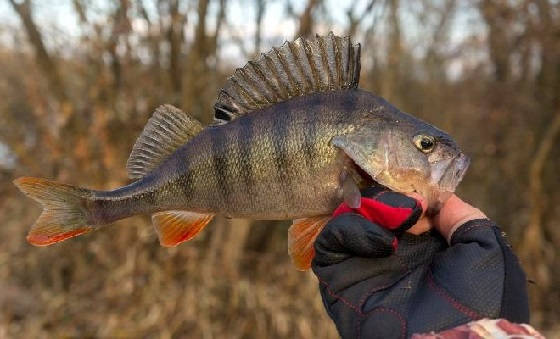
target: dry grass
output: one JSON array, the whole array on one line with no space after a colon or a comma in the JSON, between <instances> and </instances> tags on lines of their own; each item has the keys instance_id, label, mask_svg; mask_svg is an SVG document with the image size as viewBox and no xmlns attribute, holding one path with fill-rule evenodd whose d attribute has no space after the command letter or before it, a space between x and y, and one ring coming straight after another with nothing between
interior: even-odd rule
<instances>
[{"instance_id":1,"label":"dry grass","mask_svg":"<svg viewBox=\"0 0 560 339\"><path fill-rule=\"evenodd\" d=\"M25 242L26 233L40 211L10 183L21 175L46 177L103 190L126 184L125 163L131 148L155 106L172 102L206 123L210 121L216 93L239 60L224 60L220 43L237 46L249 56L247 45L228 23L230 12L208 11L209 0L199 0L191 6L174 6L176 0L151 0L164 6L147 16L141 5L150 1L115 1L106 9L97 8L94 1L72 1L80 27L80 38L66 41L59 31L37 19L29 0L13 1L12 15L25 25L7 26L0 22L0 59L0 146L6 145L15 164L0 169L0 337L144 337L243 338L335 338L336 330L324 311L313 274L294 270L287 254L287 224L216 220L195 241L170 250L160 247L147 217L134 217L88 235L46 248L34 248ZM384 97L403 110L412 113L449 132L474 160L458 193L488 214L508 233L515 250L523 248L521 261L534 283L529 286L534 327L553 333L559 331L560 269L560 208L558 136L546 137L560 107L560 38L560 4L556 1L490 1L466 2L422 0L414 9L392 0L373 2L372 11L387 14L376 19L349 11L345 27L335 27L336 33L355 32L363 44L361 87ZM332 24L317 0L310 0L302 13L282 13L284 21L294 23L304 34ZM464 27L465 39L451 44L449 25L465 7L479 17ZM419 20L419 40L407 35L398 13ZM447 65L463 61L463 74L453 80L446 77ZM246 1L244 5L264 10L268 1ZM268 49L257 28L254 38L263 51ZM227 1L212 1L212 6L224 9ZM422 47L430 53L418 55ZM489 34L479 34L483 26Z\"/></svg>"},{"instance_id":2,"label":"dry grass","mask_svg":"<svg viewBox=\"0 0 560 339\"><path fill-rule=\"evenodd\" d=\"M229 225L229 221L219 219L211 224L207 232L193 242L169 249L160 247L153 231L145 218L135 218L118 223L103 230L47 248L34 248L24 241L26 231L38 213L38 208L33 207L20 195L11 194L9 198L4 197L1 212L4 219L9 221L1 227L0 260L0 306L1 312L0 335L29 338L78 336L111 337L125 337L260 338L267 337L290 338L335 338L337 333L324 311L318 292L316 278L309 272L304 273L293 270L285 249L286 224L264 225L258 227L273 227L279 238L276 245L263 252L245 251L233 255L234 247L230 244L245 240L237 234L244 225Z\"/></svg>"}]
</instances>

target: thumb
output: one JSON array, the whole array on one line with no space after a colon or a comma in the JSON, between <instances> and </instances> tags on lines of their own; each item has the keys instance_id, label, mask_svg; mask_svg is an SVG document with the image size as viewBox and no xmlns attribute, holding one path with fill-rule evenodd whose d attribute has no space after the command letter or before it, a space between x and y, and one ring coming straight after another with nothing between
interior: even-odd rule
<instances>
[{"instance_id":1,"label":"thumb","mask_svg":"<svg viewBox=\"0 0 560 339\"><path fill-rule=\"evenodd\" d=\"M444 204L437 215L433 217L433 223L436 229L450 242L453 232L459 227L468 221L478 219L484 219L488 217L483 212L460 199L457 195L453 194Z\"/></svg>"}]
</instances>

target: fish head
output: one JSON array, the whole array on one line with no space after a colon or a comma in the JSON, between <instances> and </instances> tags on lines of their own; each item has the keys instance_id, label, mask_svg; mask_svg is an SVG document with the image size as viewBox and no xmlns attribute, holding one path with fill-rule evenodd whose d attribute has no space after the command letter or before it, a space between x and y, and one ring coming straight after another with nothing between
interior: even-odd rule
<instances>
[{"instance_id":1,"label":"fish head","mask_svg":"<svg viewBox=\"0 0 560 339\"><path fill-rule=\"evenodd\" d=\"M389 161L382 164L381 173L376 177L379 183L396 191L407 192L416 191L429 200L429 209L438 210L441 206L452 194L464 176L470 163L469 157L463 153L455 141L446 133L430 125L419 120L405 122L401 124L389 124L384 132L385 136L382 140L386 146L377 150Z\"/></svg>"},{"instance_id":2,"label":"fish head","mask_svg":"<svg viewBox=\"0 0 560 339\"><path fill-rule=\"evenodd\" d=\"M454 140L446 133L425 122L408 115L403 115L398 118L378 119L363 123L346 135L338 136L333 139L333 144L343 149L350 158L377 183L394 191L403 193L412 192L417 192L427 199L430 211L437 212L441 206L452 194L462 179L470 163L469 157L464 154Z\"/></svg>"}]
</instances>

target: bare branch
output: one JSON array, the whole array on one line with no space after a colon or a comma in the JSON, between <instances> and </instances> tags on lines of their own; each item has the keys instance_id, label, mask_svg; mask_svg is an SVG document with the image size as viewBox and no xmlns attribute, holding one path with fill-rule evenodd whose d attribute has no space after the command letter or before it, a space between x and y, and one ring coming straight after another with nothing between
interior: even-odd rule
<instances>
[{"instance_id":1,"label":"bare branch","mask_svg":"<svg viewBox=\"0 0 560 339\"><path fill-rule=\"evenodd\" d=\"M72 2L74 9L76 12L79 18L81 23L87 23L88 21L86 8L83 0L73 0Z\"/></svg>"},{"instance_id":2,"label":"bare branch","mask_svg":"<svg viewBox=\"0 0 560 339\"><path fill-rule=\"evenodd\" d=\"M310 37L313 33L314 20L313 16L315 8L320 4L321 4L322 0L308 0L307 4L304 10L299 19L299 23L298 27L299 27L297 35L299 37Z\"/></svg>"},{"instance_id":3,"label":"bare branch","mask_svg":"<svg viewBox=\"0 0 560 339\"><path fill-rule=\"evenodd\" d=\"M266 1L264 0L256 0L256 11L255 22L256 28L254 38L254 54L256 55L260 52L261 48L261 38L262 22L266 8Z\"/></svg>"},{"instance_id":4,"label":"bare branch","mask_svg":"<svg viewBox=\"0 0 560 339\"><path fill-rule=\"evenodd\" d=\"M171 22L168 28L167 35L170 48L169 57L169 65L170 63L169 71L172 87L175 98L174 100L176 104L179 104L182 88L182 74L181 59L182 61L181 53L184 40L183 32L183 28L186 21L186 15L181 13L179 9L179 0L171 0L169 4L169 11Z\"/></svg>"},{"instance_id":5,"label":"bare branch","mask_svg":"<svg viewBox=\"0 0 560 339\"><path fill-rule=\"evenodd\" d=\"M65 88L59 73L57 65L47 50L44 44L42 35L32 16L31 0L26 0L20 3L19 3L14 0L8 0L20 18L27 34L29 40L34 50L37 63L48 81L49 87L60 104L66 103L67 99Z\"/></svg>"},{"instance_id":6,"label":"bare branch","mask_svg":"<svg viewBox=\"0 0 560 339\"><path fill-rule=\"evenodd\" d=\"M350 36L354 36L356 33L358 28L361 23L372 11L377 0L370 0L368 4L365 9L361 12L359 16L354 15L355 10L358 0L355 0L347 11L348 26L347 35Z\"/></svg>"}]
</instances>

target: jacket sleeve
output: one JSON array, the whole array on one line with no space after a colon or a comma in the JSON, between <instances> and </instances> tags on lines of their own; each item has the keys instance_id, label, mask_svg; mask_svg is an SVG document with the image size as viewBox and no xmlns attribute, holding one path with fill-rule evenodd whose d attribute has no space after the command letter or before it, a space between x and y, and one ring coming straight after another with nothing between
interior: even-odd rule
<instances>
[{"instance_id":1,"label":"jacket sleeve","mask_svg":"<svg viewBox=\"0 0 560 339\"><path fill-rule=\"evenodd\" d=\"M494 318L505 318L513 322L527 323L529 319L529 311L526 278L518 260L496 224L487 219L480 219L470 221L459 227L452 236L450 242L450 247L440 253L433 263L432 274L435 283L460 303L476 311L482 316Z\"/></svg>"}]
</instances>

